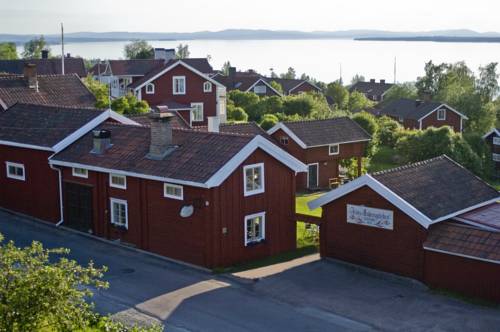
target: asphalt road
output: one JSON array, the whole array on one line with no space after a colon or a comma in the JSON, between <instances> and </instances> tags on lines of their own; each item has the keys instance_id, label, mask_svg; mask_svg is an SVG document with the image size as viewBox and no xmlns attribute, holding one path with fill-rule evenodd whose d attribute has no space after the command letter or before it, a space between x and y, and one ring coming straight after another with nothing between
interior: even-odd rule
<instances>
[{"instance_id":1,"label":"asphalt road","mask_svg":"<svg viewBox=\"0 0 500 332\"><path fill-rule=\"evenodd\" d=\"M109 269L105 276L110 284L110 289L97 291L93 299L98 310L127 322L163 322L166 331L218 331L344 331L353 330L362 331L372 329L369 325L314 307L288 303L256 291L250 286L222 277L217 277L209 273L160 259L87 237L59 228L55 228L0 211L0 231L7 240L13 240L19 246L27 245L33 240L41 241L48 248L62 247L71 248L71 257L85 265L91 259L97 266L106 265Z\"/></svg>"}]
</instances>

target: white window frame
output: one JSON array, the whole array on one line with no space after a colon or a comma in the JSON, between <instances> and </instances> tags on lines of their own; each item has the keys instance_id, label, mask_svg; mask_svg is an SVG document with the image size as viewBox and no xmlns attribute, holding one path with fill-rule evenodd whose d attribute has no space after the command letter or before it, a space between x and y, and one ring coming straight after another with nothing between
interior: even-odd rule
<instances>
[{"instance_id":1,"label":"white window frame","mask_svg":"<svg viewBox=\"0 0 500 332\"><path fill-rule=\"evenodd\" d=\"M446 109L442 108L437 110L437 120L440 121L445 121L446 119ZM441 111L443 115L443 117L440 117Z\"/></svg>"},{"instance_id":2,"label":"white window frame","mask_svg":"<svg viewBox=\"0 0 500 332\"><path fill-rule=\"evenodd\" d=\"M118 199L114 198L110 198L110 220L111 224L112 224L119 227L123 227L128 230L128 204L126 200ZM115 217L113 205L114 203L119 204L121 204L125 206L125 224L121 224L114 222Z\"/></svg>"},{"instance_id":3,"label":"white window frame","mask_svg":"<svg viewBox=\"0 0 500 332\"><path fill-rule=\"evenodd\" d=\"M289 145L289 137L287 136L281 136L280 139L280 144L285 145Z\"/></svg>"},{"instance_id":4,"label":"white window frame","mask_svg":"<svg viewBox=\"0 0 500 332\"><path fill-rule=\"evenodd\" d=\"M123 175L111 173L109 175L109 186L114 188L123 189L127 189L127 177L124 175ZM123 178L124 182L124 184L122 185L113 183L113 179L114 177L119 178Z\"/></svg>"},{"instance_id":5,"label":"white window frame","mask_svg":"<svg viewBox=\"0 0 500 332\"><path fill-rule=\"evenodd\" d=\"M333 155L339 155L340 151L340 144L330 144L328 147L328 152L330 156ZM337 147L336 152L332 152L332 147Z\"/></svg>"},{"instance_id":6,"label":"white window frame","mask_svg":"<svg viewBox=\"0 0 500 332\"><path fill-rule=\"evenodd\" d=\"M72 176L77 177L84 178L88 178L88 170L83 168L79 168L73 167L72 170ZM79 170L85 171L82 173L78 173L74 171Z\"/></svg>"},{"instance_id":7,"label":"white window frame","mask_svg":"<svg viewBox=\"0 0 500 332\"><path fill-rule=\"evenodd\" d=\"M172 85L173 83L172 89L173 95L185 95L186 93L186 77L184 76L173 76L172 79ZM183 83L184 91L176 91L176 81L179 80L183 81Z\"/></svg>"},{"instance_id":8,"label":"white window frame","mask_svg":"<svg viewBox=\"0 0 500 332\"><path fill-rule=\"evenodd\" d=\"M500 145L500 137L493 137L493 144L496 145Z\"/></svg>"},{"instance_id":9,"label":"white window frame","mask_svg":"<svg viewBox=\"0 0 500 332\"><path fill-rule=\"evenodd\" d=\"M25 168L24 164L17 163L13 162L8 162L7 160L6 165L6 174L7 178L24 181L26 180L26 178ZM9 172L9 168L12 167L13 167L22 169L23 173L22 177L16 174L12 174Z\"/></svg>"},{"instance_id":10,"label":"white window frame","mask_svg":"<svg viewBox=\"0 0 500 332\"><path fill-rule=\"evenodd\" d=\"M243 233L244 237L244 241L245 247L252 244L256 244L261 242L265 240L265 232L266 216L266 212L260 212L254 214L245 216L244 221L244 231ZM258 239L249 241L247 237L247 222L252 219L258 218L259 217L260 217L262 221L261 228L261 235Z\"/></svg>"},{"instance_id":11,"label":"white window frame","mask_svg":"<svg viewBox=\"0 0 500 332\"><path fill-rule=\"evenodd\" d=\"M192 103L191 104L191 122L203 122L204 120L204 103L200 102L194 102ZM195 119L194 113L195 115L194 108L197 107L200 106L201 114L201 119Z\"/></svg>"},{"instance_id":12,"label":"white window frame","mask_svg":"<svg viewBox=\"0 0 500 332\"><path fill-rule=\"evenodd\" d=\"M492 153L492 160L495 162L500 162L500 154L494 153Z\"/></svg>"},{"instance_id":13,"label":"white window frame","mask_svg":"<svg viewBox=\"0 0 500 332\"><path fill-rule=\"evenodd\" d=\"M258 85L254 86L253 91L255 92L253 93L260 94L266 94L267 92L267 86L263 84L262 85Z\"/></svg>"},{"instance_id":14,"label":"white window frame","mask_svg":"<svg viewBox=\"0 0 500 332\"><path fill-rule=\"evenodd\" d=\"M152 83L148 83L145 88L146 95L147 94L154 94L155 92L155 85ZM151 88L153 89L150 89Z\"/></svg>"},{"instance_id":15,"label":"white window frame","mask_svg":"<svg viewBox=\"0 0 500 332\"><path fill-rule=\"evenodd\" d=\"M164 197L178 200L182 200L184 199L183 186L175 184L169 183L164 183L163 190ZM167 193L167 187L171 187L176 189L180 189L181 190L181 194L180 196L172 195Z\"/></svg>"},{"instance_id":16,"label":"white window frame","mask_svg":"<svg viewBox=\"0 0 500 332\"><path fill-rule=\"evenodd\" d=\"M203 90L205 93L209 93L212 92L212 83L208 81L207 81L203 83Z\"/></svg>"},{"instance_id":17,"label":"white window frame","mask_svg":"<svg viewBox=\"0 0 500 332\"><path fill-rule=\"evenodd\" d=\"M264 163L255 163L257 164L253 164L244 166L243 171L243 183L244 195L245 197L260 194L265 192L265 174ZM247 180L246 173L248 169L252 169L254 168L260 168L261 172L261 188L251 190L247 190Z\"/></svg>"}]
</instances>

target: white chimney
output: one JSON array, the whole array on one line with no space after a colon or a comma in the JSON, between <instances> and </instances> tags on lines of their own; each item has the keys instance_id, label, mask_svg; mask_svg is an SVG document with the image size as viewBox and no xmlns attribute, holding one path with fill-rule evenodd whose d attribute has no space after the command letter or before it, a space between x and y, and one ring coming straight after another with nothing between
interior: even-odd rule
<instances>
[{"instance_id":1,"label":"white chimney","mask_svg":"<svg viewBox=\"0 0 500 332\"><path fill-rule=\"evenodd\" d=\"M220 121L219 117L215 116L211 116L213 117L207 117L208 123L208 132L211 132L218 133L220 129Z\"/></svg>"}]
</instances>

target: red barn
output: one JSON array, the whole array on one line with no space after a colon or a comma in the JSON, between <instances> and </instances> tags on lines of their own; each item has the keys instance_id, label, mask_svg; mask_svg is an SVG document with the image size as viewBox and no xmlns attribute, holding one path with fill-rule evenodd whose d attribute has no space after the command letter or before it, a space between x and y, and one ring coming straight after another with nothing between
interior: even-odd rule
<instances>
[{"instance_id":1,"label":"red barn","mask_svg":"<svg viewBox=\"0 0 500 332\"><path fill-rule=\"evenodd\" d=\"M497 214L492 212L500 198L499 192L447 157L442 156L418 163L363 176L309 203L311 209L323 206L323 222L320 229L321 255L354 263L420 280L434 287L447 288L475 296L487 297L500 302L500 286L497 281L500 275L500 209L496 208ZM489 224L476 220L486 207L491 210Z\"/></svg>"},{"instance_id":2,"label":"red barn","mask_svg":"<svg viewBox=\"0 0 500 332\"><path fill-rule=\"evenodd\" d=\"M151 113L152 120L149 128L111 124L102 125L92 134L88 134L66 149L51 158L50 164L62 170L65 207L64 224L110 239L116 240L169 257L208 267L226 266L295 249L296 234L294 214L295 210L295 173L306 171L306 166L277 146L261 136L174 129L167 112Z\"/></svg>"},{"instance_id":3,"label":"red barn","mask_svg":"<svg viewBox=\"0 0 500 332\"><path fill-rule=\"evenodd\" d=\"M297 180L297 190L329 188L335 183L339 182L340 170L340 161L345 159L358 158L358 174L361 174L361 158L365 155L366 147L371 139L370 135L365 131L354 121L347 117L333 118L335 119L280 122L268 131L269 135L274 138L279 145L308 166L308 174L299 174Z\"/></svg>"},{"instance_id":4,"label":"red barn","mask_svg":"<svg viewBox=\"0 0 500 332\"><path fill-rule=\"evenodd\" d=\"M24 104L15 104L0 114L0 165L5 168L0 174L0 207L55 223L61 220L60 192L59 187L60 180L58 171L50 167L48 163L49 157L63 149L92 129L108 119L119 122L128 123L135 123L114 112L87 108L78 108Z\"/></svg>"}]
</instances>

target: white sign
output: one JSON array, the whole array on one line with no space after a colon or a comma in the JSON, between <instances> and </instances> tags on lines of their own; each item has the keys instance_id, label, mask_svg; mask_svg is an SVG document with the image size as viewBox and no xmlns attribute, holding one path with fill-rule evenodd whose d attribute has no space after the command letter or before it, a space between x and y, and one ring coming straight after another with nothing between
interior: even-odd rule
<instances>
[{"instance_id":1,"label":"white sign","mask_svg":"<svg viewBox=\"0 0 500 332\"><path fill-rule=\"evenodd\" d=\"M393 230L393 211L379 209L347 204L347 222L350 223L385 229Z\"/></svg>"}]
</instances>

